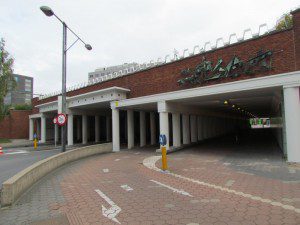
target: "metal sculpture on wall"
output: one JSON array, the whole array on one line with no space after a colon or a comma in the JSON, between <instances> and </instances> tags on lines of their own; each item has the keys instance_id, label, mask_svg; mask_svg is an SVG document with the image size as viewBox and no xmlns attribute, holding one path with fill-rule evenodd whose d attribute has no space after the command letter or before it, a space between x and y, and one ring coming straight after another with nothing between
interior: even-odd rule
<instances>
[{"instance_id":1,"label":"metal sculpture on wall","mask_svg":"<svg viewBox=\"0 0 300 225\"><path fill-rule=\"evenodd\" d=\"M220 58L214 67L211 61L207 61L205 57L203 57L203 61L194 68L193 69L189 68L181 71L181 74L186 77L181 79L177 81L181 86L186 83L195 84L201 84L207 81L230 77L235 78L243 74L251 75L258 72L264 71L271 70L272 66L272 60L271 55L272 57L273 52L269 50L267 51L260 50L257 55L253 57L246 61L243 61L236 56L233 57L225 67L223 67L223 60Z\"/></svg>"}]
</instances>

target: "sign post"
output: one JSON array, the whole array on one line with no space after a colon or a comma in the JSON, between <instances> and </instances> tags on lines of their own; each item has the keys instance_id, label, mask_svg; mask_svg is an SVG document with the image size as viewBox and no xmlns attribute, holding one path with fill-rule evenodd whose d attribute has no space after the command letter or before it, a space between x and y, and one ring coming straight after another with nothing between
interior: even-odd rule
<instances>
[{"instance_id":1,"label":"sign post","mask_svg":"<svg viewBox=\"0 0 300 225\"><path fill-rule=\"evenodd\" d=\"M161 134L159 138L159 142L161 146L162 158L162 170L165 171L168 169L167 162L167 153L166 146L165 146L167 141L166 138L167 137L163 134Z\"/></svg>"},{"instance_id":2,"label":"sign post","mask_svg":"<svg viewBox=\"0 0 300 225\"><path fill-rule=\"evenodd\" d=\"M54 133L55 139L54 137L55 141L55 147L57 147L57 136L56 132L58 132L57 127L57 118L56 116L53 120L53 122L55 125L55 135Z\"/></svg>"}]
</instances>

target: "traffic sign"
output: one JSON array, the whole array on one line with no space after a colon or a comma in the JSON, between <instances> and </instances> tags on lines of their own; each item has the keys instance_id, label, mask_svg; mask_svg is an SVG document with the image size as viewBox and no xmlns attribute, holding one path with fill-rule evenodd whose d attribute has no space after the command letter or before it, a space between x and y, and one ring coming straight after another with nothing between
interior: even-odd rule
<instances>
[{"instance_id":1,"label":"traffic sign","mask_svg":"<svg viewBox=\"0 0 300 225\"><path fill-rule=\"evenodd\" d=\"M67 118L65 114L58 114L57 119L57 123L58 125L63 126L66 124Z\"/></svg>"},{"instance_id":2,"label":"traffic sign","mask_svg":"<svg viewBox=\"0 0 300 225\"><path fill-rule=\"evenodd\" d=\"M166 137L166 135L162 134L159 136L159 143L161 146L165 146L167 142Z\"/></svg>"},{"instance_id":3,"label":"traffic sign","mask_svg":"<svg viewBox=\"0 0 300 225\"><path fill-rule=\"evenodd\" d=\"M53 120L53 123L56 124L57 124L57 118L56 116Z\"/></svg>"}]
</instances>

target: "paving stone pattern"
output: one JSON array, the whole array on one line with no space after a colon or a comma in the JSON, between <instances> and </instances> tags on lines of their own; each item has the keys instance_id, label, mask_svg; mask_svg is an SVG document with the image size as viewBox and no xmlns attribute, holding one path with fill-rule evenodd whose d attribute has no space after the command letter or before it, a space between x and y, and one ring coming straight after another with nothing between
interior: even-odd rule
<instances>
[{"instance_id":1,"label":"paving stone pattern","mask_svg":"<svg viewBox=\"0 0 300 225\"><path fill-rule=\"evenodd\" d=\"M107 209L111 207L95 190L99 189L113 201L122 211L114 217L122 224L231 224L300 224L300 213L269 204L208 187L203 186L147 168L142 163L144 159L155 155L154 148L147 148L100 155L82 160L68 165L56 171L42 180L20 199L16 205L8 209L0 211L0 224L48 224L50 218L54 222L59 220L66 224L118 224L102 215L102 205ZM263 151L252 152L251 147L240 150L241 146L233 147L225 144L207 143L168 155L169 170L173 173L223 187L279 202L295 207L300 209L300 168L291 166L285 163L278 152L265 155ZM149 180L153 180L179 190L183 190L192 196L186 196ZM133 190L128 192L120 186L129 185ZM161 162L157 161L156 166L160 167ZM102 170L109 169L108 173Z\"/></svg>"}]
</instances>

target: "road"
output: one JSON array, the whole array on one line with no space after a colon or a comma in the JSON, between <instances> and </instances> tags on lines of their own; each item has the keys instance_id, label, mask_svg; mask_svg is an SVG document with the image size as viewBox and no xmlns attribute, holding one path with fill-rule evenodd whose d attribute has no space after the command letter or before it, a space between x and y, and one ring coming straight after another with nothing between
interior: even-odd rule
<instances>
[{"instance_id":1,"label":"road","mask_svg":"<svg viewBox=\"0 0 300 225\"><path fill-rule=\"evenodd\" d=\"M4 154L0 156L0 184L2 187L2 183L11 177L25 168L40 160L44 159L50 156L60 153L60 150L56 149L52 150L30 151L28 147L25 147L21 148L13 148L5 150L3 150Z\"/></svg>"},{"instance_id":2,"label":"road","mask_svg":"<svg viewBox=\"0 0 300 225\"><path fill-rule=\"evenodd\" d=\"M156 147L138 148L111 153L101 154L76 161L60 168L44 177L26 192L13 206L6 209L0 210L0 225L40 225L51 224L70 225L103 224L107 225L162 224L190 225L211 224L215 225L266 224L300 224L300 168L288 164L282 160L282 154L279 150L276 142L259 133L248 139L241 138L238 145L232 138L202 143L168 155L168 172L161 171L161 156L155 153Z\"/></svg>"}]
</instances>

